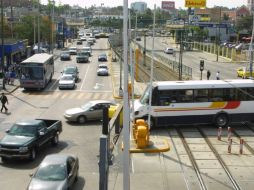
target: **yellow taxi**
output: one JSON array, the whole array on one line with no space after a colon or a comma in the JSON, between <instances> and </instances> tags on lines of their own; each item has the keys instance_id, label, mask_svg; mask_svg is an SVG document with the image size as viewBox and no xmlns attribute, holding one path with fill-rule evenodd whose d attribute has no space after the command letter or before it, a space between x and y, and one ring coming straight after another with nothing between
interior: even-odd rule
<instances>
[{"instance_id":1,"label":"yellow taxi","mask_svg":"<svg viewBox=\"0 0 254 190\"><path fill-rule=\"evenodd\" d=\"M251 77L250 76L250 70L248 69L245 68L247 67L241 67L237 69L237 76L243 78L243 79ZM252 76L254 76L254 71L252 71Z\"/></svg>"}]
</instances>

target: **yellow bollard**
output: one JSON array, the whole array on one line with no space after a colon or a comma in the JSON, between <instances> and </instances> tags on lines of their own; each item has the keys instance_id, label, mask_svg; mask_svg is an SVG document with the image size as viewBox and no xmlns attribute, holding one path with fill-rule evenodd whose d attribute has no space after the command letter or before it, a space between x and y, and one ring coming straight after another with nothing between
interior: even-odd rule
<instances>
[{"instance_id":1,"label":"yellow bollard","mask_svg":"<svg viewBox=\"0 0 254 190\"><path fill-rule=\"evenodd\" d=\"M137 129L137 148L142 149L142 148L146 148L148 144L148 128L145 126L138 126Z\"/></svg>"}]
</instances>

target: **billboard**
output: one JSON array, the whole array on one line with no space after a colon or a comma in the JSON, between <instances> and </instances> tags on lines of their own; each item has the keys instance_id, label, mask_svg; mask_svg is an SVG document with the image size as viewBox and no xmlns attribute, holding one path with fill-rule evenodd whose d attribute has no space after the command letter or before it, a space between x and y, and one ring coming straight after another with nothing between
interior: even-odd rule
<instances>
[{"instance_id":1,"label":"billboard","mask_svg":"<svg viewBox=\"0 0 254 190\"><path fill-rule=\"evenodd\" d=\"M173 1L162 1L161 4L162 2L161 7L162 9L167 10L174 10L175 8L175 2Z\"/></svg>"},{"instance_id":2,"label":"billboard","mask_svg":"<svg viewBox=\"0 0 254 190\"><path fill-rule=\"evenodd\" d=\"M185 7L194 8L202 8L206 7L206 0L185 0Z\"/></svg>"}]
</instances>

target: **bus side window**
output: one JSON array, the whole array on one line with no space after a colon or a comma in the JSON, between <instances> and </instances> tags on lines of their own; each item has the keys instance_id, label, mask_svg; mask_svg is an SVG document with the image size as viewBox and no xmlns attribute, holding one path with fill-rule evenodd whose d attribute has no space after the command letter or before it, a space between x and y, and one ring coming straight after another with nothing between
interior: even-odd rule
<instances>
[{"instance_id":1,"label":"bus side window","mask_svg":"<svg viewBox=\"0 0 254 190\"><path fill-rule=\"evenodd\" d=\"M208 102L208 89L196 89L198 90L194 90L194 101L197 102Z\"/></svg>"}]
</instances>

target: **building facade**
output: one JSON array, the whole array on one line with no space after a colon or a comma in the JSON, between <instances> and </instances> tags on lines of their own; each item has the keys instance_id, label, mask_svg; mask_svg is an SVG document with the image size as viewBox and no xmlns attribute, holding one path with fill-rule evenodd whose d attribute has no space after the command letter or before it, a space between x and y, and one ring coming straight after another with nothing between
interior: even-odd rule
<instances>
[{"instance_id":1,"label":"building facade","mask_svg":"<svg viewBox=\"0 0 254 190\"><path fill-rule=\"evenodd\" d=\"M248 0L247 6L250 11L254 11L254 0Z\"/></svg>"},{"instance_id":2,"label":"building facade","mask_svg":"<svg viewBox=\"0 0 254 190\"><path fill-rule=\"evenodd\" d=\"M135 3L131 3L131 9L133 9L138 12L142 13L145 12L146 8L147 10L147 3L143 2L133 2Z\"/></svg>"}]
</instances>

